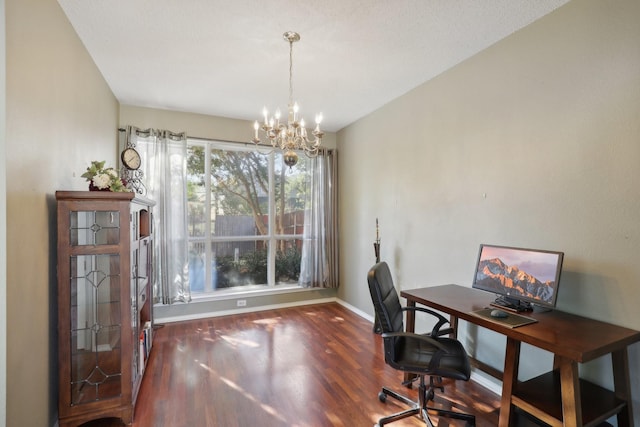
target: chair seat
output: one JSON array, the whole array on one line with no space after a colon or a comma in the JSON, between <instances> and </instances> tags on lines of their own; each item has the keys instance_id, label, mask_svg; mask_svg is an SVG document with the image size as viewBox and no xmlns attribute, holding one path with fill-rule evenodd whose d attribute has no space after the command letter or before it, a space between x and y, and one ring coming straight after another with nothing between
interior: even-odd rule
<instances>
[{"instance_id":1,"label":"chair seat","mask_svg":"<svg viewBox=\"0 0 640 427\"><path fill-rule=\"evenodd\" d=\"M461 343L455 339L445 338L436 339L447 348L447 353L443 354L437 367L435 368L430 368L434 352L433 346L427 344L422 341L412 339L405 337L401 337L396 344L396 360L386 361L392 366L398 369L418 374L425 374L439 376L461 380L469 380L471 372L470 364L465 351Z\"/></svg>"}]
</instances>

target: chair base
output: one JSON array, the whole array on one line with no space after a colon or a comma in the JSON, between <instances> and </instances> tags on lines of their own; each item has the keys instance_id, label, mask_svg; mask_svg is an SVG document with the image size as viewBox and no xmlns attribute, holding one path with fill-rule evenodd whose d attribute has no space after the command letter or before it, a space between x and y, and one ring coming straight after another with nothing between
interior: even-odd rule
<instances>
[{"instance_id":1,"label":"chair base","mask_svg":"<svg viewBox=\"0 0 640 427\"><path fill-rule=\"evenodd\" d=\"M438 408L429 407L426 405L427 401L427 395L432 399L433 393L432 389L428 390L424 382L424 377L421 377L418 393L420 401L416 402L394 391L384 387L378 395L379 399L384 402L387 396L389 396L409 406L409 409L390 415L384 417L379 419L376 425L380 427L398 420L417 415L421 417L425 422L426 426L430 427L434 427L433 423L430 418L428 412L433 412L440 416L467 421L465 427L475 427L475 416L473 415L456 412Z\"/></svg>"},{"instance_id":2,"label":"chair base","mask_svg":"<svg viewBox=\"0 0 640 427\"><path fill-rule=\"evenodd\" d=\"M399 394L385 387L384 386L378 396L381 401L386 401L386 397L389 396L411 407L406 410L390 415L384 417L379 419L376 427L381 427L385 425L396 421L402 419L416 415L421 415L421 408L419 403L412 400L405 396Z\"/></svg>"}]
</instances>

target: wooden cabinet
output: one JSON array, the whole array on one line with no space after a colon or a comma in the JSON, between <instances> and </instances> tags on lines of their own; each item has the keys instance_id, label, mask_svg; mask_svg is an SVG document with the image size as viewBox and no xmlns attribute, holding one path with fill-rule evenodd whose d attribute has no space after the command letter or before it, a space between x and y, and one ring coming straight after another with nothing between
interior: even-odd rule
<instances>
[{"instance_id":1,"label":"wooden cabinet","mask_svg":"<svg viewBox=\"0 0 640 427\"><path fill-rule=\"evenodd\" d=\"M133 193L122 193L98 191L57 191L56 195L57 203L57 237L59 397L59 427L77 426L91 420L108 417L120 417L127 425L132 423L136 399L152 344L153 326L153 249L152 202L138 197Z\"/></svg>"}]
</instances>

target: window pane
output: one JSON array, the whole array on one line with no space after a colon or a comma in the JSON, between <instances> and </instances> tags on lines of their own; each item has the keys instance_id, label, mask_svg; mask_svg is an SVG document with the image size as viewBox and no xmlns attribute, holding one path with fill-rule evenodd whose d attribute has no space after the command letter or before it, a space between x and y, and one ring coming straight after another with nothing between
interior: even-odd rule
<instances>
[{"instance_id":1,"label":"window pane","mask_svg":"<svg viewBox=\"0 0 640 427\"><path fill-rule=\"evenodd\" d=\"M281 284L297 284L300 273L300 266L302 242L302 239L293 239L289 240L278 240L277 245L275 271L276 273L276 283Z\"/></svg>"},{"instance_id":2,"label":"window pane","mask_svg":"<svg viewBox=\"0 0 640 427\"><path fill-rule=\"evenodd\" d=\"M275 183L275 210L276 214L275 223L275 234L280 235L301 235L304 230L304 216L306 192L308 187L307 183L309 179L308 169L310 161L304 154L300 153L298 162L294 167L290 168L285 165L282 160L282 153L276 154L274 179Z\"/></svg>"},{"instance_id":3,"label":"window pane","mask_svg":"<svg viewBox=\"0 0 640 427\"><path fill-rule=\"evenodd\" d=\"M267 250L263 241L236 241L234 242L211 242L211 248L213 256L215 288L219 289L242 286L257 285L264 285L268 283L267 278Z\"/></svg>"},{"instance_id":4,"label":"window pane","mask_svg":"<svg viewBox=\"0 0 640 427\"><path fill-rule=\"evenodd\" d=\"M210 292L215 288L210 281L207 280L207 276L211 274L211 271L207 272L206 265L206 241L189 241L189 278L190 288L192 293Z\"/></svg>"},{"instance_id":5,"label":"window pane","mask_svg":"<svg viewBox=\"0 0 640 427\"><path fill-rule=\"evenodd\" d=\"M187 186L188 220L188 229L189 237L202 237L206 235L206 219L207 217L205 208L206 204L206 191L204 161L204 147L200 146L188 146L187 169Z\"/></svg>"},{"instance_id":6,"label":"window pane","mask_svg":"<svg viewBox=\"0 0 640 427\"><path fill-rule=\"evenodd\" d=\"M233 151L221 149L211 149L211 189L212 213L215 217L215 226L212 230L212 236L243 236L268 235L267 225L269 177L268 156L254 151Z\"/></svg>"}]
</instances>

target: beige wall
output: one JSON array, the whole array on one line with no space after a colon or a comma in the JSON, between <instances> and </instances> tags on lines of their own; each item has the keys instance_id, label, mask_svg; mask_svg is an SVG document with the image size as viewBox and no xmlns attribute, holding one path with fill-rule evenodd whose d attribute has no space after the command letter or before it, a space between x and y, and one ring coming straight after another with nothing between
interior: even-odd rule
<instances>
[{"instance_id":1,"label":"beige wall","mask_svg":"<svg viewBox=\"0 0 640 427\"><path fill-rule=\"evenodd\" d=\"M4 426L6 418L6 328L7 327L6 316L6 250L6 173L0 173L0 426ZM0 82L2 85L0 88L0 170L5 172L6 168L5 146L6 126L6 91L4 83L6 79L5 46L6 37L5 28L5 0L0 0Z\"/></svg>"},{"instance_id":2,"label":"beige wall","mask_svg":"<svg viewBox=\"0 0 640 427\"><path fill-rule=\"evenodd\" d=\"M118 103L98 71L55 0L6 0L6 101L7 123L6 129L7 283L7 427L53 426L57 412L56 295L55 236L55 190L84 190L88 185L80 176L92 160L105 160L114 166L117 156L116 144L118 120Z\"/></svg>"},{"instance_id":3,"label":"beige wall","mask_svg":"<svg viewBox=\"0 0 640 427\"><path fill-rule=\"evenodd\" d=\"M640 271L640 27L640 3L636 0L579 0L570 3L337 133L340 157L341 286L338 296L369 314L373 313L364 276L374 261L372 246L376 216L380 222L382 258L390 263L400 289L448 283L470 285L480 242L559 250L566 252L558 308L640 330ZM501 359L503 352L499 338L470 330L468 346L489 361ZM640 343L631 347L635 423L640 423ZM523 349L522 370L530 374L550 368L550 357ZM612 387L608 358L581 367L584 375Z\"/></svg>"}]
</instances>

